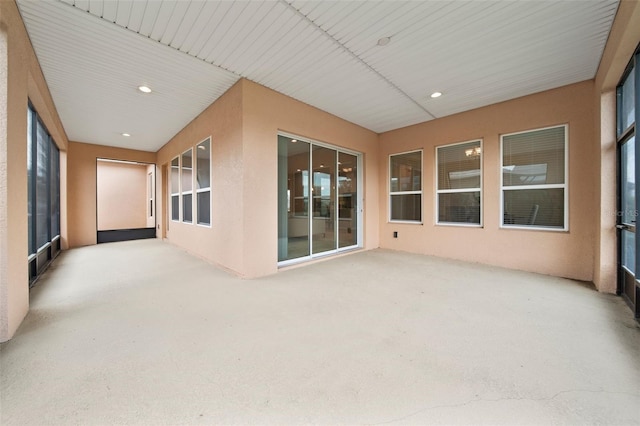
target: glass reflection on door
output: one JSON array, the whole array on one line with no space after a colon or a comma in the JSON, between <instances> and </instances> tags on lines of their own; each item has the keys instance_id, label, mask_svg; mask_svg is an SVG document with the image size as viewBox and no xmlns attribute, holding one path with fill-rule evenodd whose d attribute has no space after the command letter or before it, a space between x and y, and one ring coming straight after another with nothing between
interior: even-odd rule
<instances>
[{"instance_id":1,"label":"glass reflection on door","mask_svg":"<svg viewBox=\"0 0 640 426\"><path fill-rule=\"evenodd\" d=\"M621 234L621 263L630 273L635 274L635 234L637 214L635 208L635 138L632 137L621 146L620 159L620 196L621 210L619 215Z\"/></svg>"},{"instance_id":2,"label":"glass reflection on door","mask_svg":"<svg viewBox=\"0 0 640 426\"><path fill-rule=\"evenodd\" d=\"M313 196L312 245L312 249L313 253L320 253L336 249L336 240L335 223L336 219L334 198L335 188L336 150L315 146L312 151L313 173L313 183L312 192Z\"/></svg>"},{"instance_id":3,"label":"glass reflection on door","mask_svg":"<svg viewBox=\"0 0 640 426\"><path fill-rule=\"evenodd\" d=\"M357 244L358 224L357 219L357 189L358 185L357 178L357 157L353 155L340 152L338 158L338 239L340 248L358 245Z\"/></svg>"},{"instance_id":4,"label":"glass reflection on door","mask_svg":"<svg viewBox=\"0 0 640 426\"><path fill-rule=\"evenodd\" d=\"M358 245L359 226L358 195L358 156L327 147L280 135L278 139L278 261L283 262L333 252Z\"/></svg>"},{"instance_id":5,"label":"glass reflection on door","mask_svg":"<svg viewBox=\"0 0 640 426\"><path fill-rule=\"evenodd\" d=\"M278 136L278 188L278 262L303 257L310 255L309 226L309 165L310 145L311 144L282 136Z\"/></svg>"}]
</instances>

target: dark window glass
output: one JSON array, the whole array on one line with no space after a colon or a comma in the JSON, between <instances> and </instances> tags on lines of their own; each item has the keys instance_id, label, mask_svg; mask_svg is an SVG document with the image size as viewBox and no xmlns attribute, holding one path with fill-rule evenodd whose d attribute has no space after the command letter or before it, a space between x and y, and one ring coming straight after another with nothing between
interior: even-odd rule
<instances>
[{"instance_id":1,"label":"dark window glass","mask_svg":"<svg viewBox=\"0 0 640 426\"><path fill-rule=\"evenodd\" d=\"M623 132L629 128L635 121L635 67L630 72L622 85L618 87L617 96L618 94L618 127L617 132L618 136L621 136Z\"/></svg>"},{"instance_id":2,"label":"dark window glass","mask_svg":"<svg viewBox=\"0 0 640 426\"><path fill-rule=\"evenodd\" d=\"M210 190L205 192L200 192L197 194L198 216L198 224L205 225L210 225Z\"/></svg>"},{"instance_id":3,"label":"dark window glass","mask_svg":"<svg viewBox=\"0 0 640 426\"><path fill-rule=\"evenodd\" d=\"M49 181L49 137L44 127L38 121L37 126L37 138L36 195L36 240L38 249L50 241L50 228L49 230L50 220L49 210L50 204Z\"/></svg>"},{"instance_id":4,"label":"dark window glass","mask_svg":"<svg viewBox=\"0 0 640 426\"><path fill-rule=\"evenodd\" d=\"M27 122L27 166L28 188L28 251L29 255L36 253L37 248L34 236L34 223L35 219L34 214L34 197L35 193L34 182L34 167L33 150L34 146L33 135L33 126L35 117L35 113L29 107L28 111Z\"/></svg>"},{"instance_id":5,"label":"dark window glass","mask_svg":"<svg viewBox=\"0 0 640 426\"><path fill-rule=\"evenodd\" d=\"M182 198L183 204L183 222L191 222L193 221L192 212L192 194L190 193L188 194L183 194Z\"/></svg>"},{"instance_id":6,"label":"dark window glass","mask_svg":"<svg viewBox=\"0 0 640 426\"><path fill-rule=\"evenodd\" d=\"M414 221L421 221L421 194L405 194L401 195L391 195L391 220Z\"/></svg>"},{"instance_id":7,"label":"dark window glass","mask_svg":"<svg viewBox=\"0 0 640 426\"><path fill-rule=\"evenodd\" d=\"M173 195L171 198L171 214L172 220L177 221L179 220L179 195Z\"/></svg>"},{"instance_id":8,"label":"dark window glass","mask_svg":"<svg viewBox=\"0 0 640 426\"><path fill-rule=\"evenodd\" d=\"M51 205L51 235L52 239L60 235L60 199L59 176L59 151L52 139L51 141L50 151L51 153L50 157L51 161L50 167Z\"/></svg>"},{"instance_id":9,"label":"dark window glass","mask_svg":"<svg viewBox=\"0 0 640 426\"><path fill-rule=\"evenodd\" d=\"M532 189L512 191L504 191L504 225L510 225L531 226L560 228L564 227L564 189L560 188L552 189Z\"/></svg>"}]
</instances>

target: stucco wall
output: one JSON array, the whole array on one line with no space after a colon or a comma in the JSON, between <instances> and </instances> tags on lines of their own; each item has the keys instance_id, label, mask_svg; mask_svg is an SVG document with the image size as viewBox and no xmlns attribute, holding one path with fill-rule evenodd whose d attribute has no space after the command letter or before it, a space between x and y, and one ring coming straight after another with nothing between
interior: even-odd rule
<instances>
[{"instance_id":1,"label":"stucco wall","mask_svg":"<svg viewBox=\"0 0 640 426\"><path fill-rule=\"evenodd\" d=\"M588 81L404 128L380 135L380 156L381 184L379 188L381 225L380 236L381 247L488 264L590 281L593 275L593 265L596 218L594 211L595 199L593 167L595 159L591 148L593 143L593 81ZM500 229L500 135L561 124L569 124L569 232L560 232L508 229ZM435 225L435 147L475 139L483 139L483 183L482 206L485 225L481 228L473 228ZM423 225L388 223L388 155L423 148ZM393 238L393 231L398 231L398 238Z\"/></svg>"},{"instance_id":2,"label":"stucco wall","mask_svg":"<svg viewBox=\"0 0 640 426\"><path fill-rule=\"evenodd\" d=\"M379 173L378 136L373 132L250 81L242 79L243 97L244 184L245 188L243 219L244 239L245 275L250 276L266 275L277 271L277 168L278 164L277 133L281 131L363 153L363 170L364 226L363 243L365 249L378 248L379 213L378 204Z\"/></svg>"},{"instance_id":3,"label":"stucco wall","mask_svg":"<svg viewBox=\"0 0 640 426\"><path fill-rule=\"evenodd\" d=\"M162 166L162 195L157 198L162 204L163 217L159 223L168 224L166 239L192 253L245 277L253 277L271 274L277 271L277 132L284 131L364 153L365 227L365 248L378 247L377 170L377 135L351 123L246 80L241 80L179 133L159 151L158 160ZM206 227L167 220L167 165L172 159L209 136L212 138L212 227Z\"/></svg>"},{"instance_id":4,"label":"stucco wall","mask_svg":"<svg viewBox=\"0 0 640 426\"><path fill-rule=\"evenodd\" d=\"M9 340L28 311L27 222L27 155L26 151L27 129L27 105L30 100L61 151L67 149L67 137L63 129L14 0L0 1L0 341ZM65 170L61 169L61 231L62 245L66 245L67 231L64 221L66 214ZM64 167L64 152L62 152L61 167Z\"/></svg>"},{"instance_id":5,"label":"stucco wall","mask_svg":"<svg viewBox=\"0 0 640 426\"><path fill-rule=\"evenodd\" d=\"M97 230L137 229L147 227L148 201L148 188L147 165L117 162L97 161Z\"/></svg>"},{"instance_id":6,"label":"stucco wall","mask_svg":"<svg viewBox=\"0 0 640 426\"><path fill-rule=\"evenodd\" d=\"M161 176L159 180L163 185L158 197L158 207L162 206L161 213L158 217L158 223L162 223L166 231L164 235L168 241L208 261L239 274L243 272L242 243L243 228L242 223L243 200L242 195L243 188L242 175L243 171L242 130L242 102L241 85L236 84L205 110L158 151L158 164L161 168ZM194 146L211 136L212 176L212 196L211 226L195 225L195 214L193 224L171 221L167 207L167 193L168 189L166 177L168 162Z\"/></svg>"},{"instance_id":7,"label":"stucco wall","mask_svg":"<svg viewBox=\"0 0 640 426\"><path fill-rule=\"evenodd\" d=\"M598 196L596 212L597 216L593 281L598 289L605 292L615 292L617 285L617 263L616 206L616 96L615 89L635 49L640 43L640 1L621 1L596 77L593 102L594 106L595 139L594 148L594 174L599 177L595 183Z\"/></svg>"},{"instance_id":8,"label":"stucco wall","mask_svg":"<svg viewBox=\"0 0 640 426\"><path fill-rule=\"evenodd\" d=\"M69 247L74 247L97 244L97 180L97 158L148 163L155 163L156 157L155 153L74 142L70 142L67 155L67 181L68 225Z\"/></svg>"}]
</instances>

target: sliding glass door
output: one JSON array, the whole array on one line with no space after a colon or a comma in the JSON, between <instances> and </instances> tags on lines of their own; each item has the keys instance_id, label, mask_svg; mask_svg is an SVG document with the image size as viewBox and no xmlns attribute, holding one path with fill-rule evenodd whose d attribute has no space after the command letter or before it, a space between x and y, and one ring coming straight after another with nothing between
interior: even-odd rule
<instances>
[{"instance_id":1,"label":"sliding glass door","mask_svg":"<svg viewBox=\"0 0 640 426\"><path fill-rule=\"evenodd\" d=\"M640 239L637 235L637 220L640 207L640 188L637 184L640 179L640 157L636 153L640 148L638 144L640 141L637 137L637 124L640 120L640 74L638 66L640 62L640 45L626 71L617 89L618 185L618 212L617 216L618 256L618 293L622 295L632 309L636 318L640 318Z\"/></svg>"},{"instance_id":2,"label":"sliding glass door","mask_svg":"<svg viewBox=\"0 0 640 426\"><path fill-rule=\"evenodd\" d=\"M289 136L279 135L278 140L278 262L285 263L337 252L341 250L357 247L360 243L360 232L361 212L357 207L362 204L359 200L359 167L360 155L329 146Z\"/></svg>"}]
</instances>

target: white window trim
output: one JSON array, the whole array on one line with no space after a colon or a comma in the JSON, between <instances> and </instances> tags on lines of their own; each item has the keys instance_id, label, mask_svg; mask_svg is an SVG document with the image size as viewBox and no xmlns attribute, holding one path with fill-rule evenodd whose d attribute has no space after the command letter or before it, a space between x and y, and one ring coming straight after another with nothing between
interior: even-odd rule
<instances>
[{"instance_id":1,"label":"white window trim","mask_svg":"<svg viewBox=\"0 0 640 426\"><path fill-rule=\"evenodd\" d=\"M170 196L169 200L170 210L170 220L176 223L180 223L182 215L181 212L181 207L182 203L181 194L180 189L181 191L181 154L171 159L169 163L169 184ZM178 159L178 191L174 192L172 181L173 166L172 164L175 159ZM173 205L172 201L174 196L178 196L178 219L173 219Z\"/></svg>"},{"instance_id":2,"label":"white window trim","mask_svg":"<svg viewBox=\"0 0 640 426\"><path fill-rule=\"evenodd\" d=\"M196 154L196 160L195 164L196 166L194 176L194 182L193 186L195 189L197 182L197 152L198 146L208 141L209 143L209 187L196 189L196 194L195 205L196 203L195 216L196 216L195 221L196 225L202 227L207 228L211 228L212 226L213 211L212 206L212 187L213 167L212 142L212 138L213 137L209 136L204 139L196 144L195 152ZM197 194L203 193L208 192L210 193L209 200L209 224L199 223L198 216L198 199Z\"/></svg>"},{"instance_id":3,"label":"white window trim","mask_svg":"<svg viewBox=\"0 0 640 426\"><path fill-rule=\"evenodd\" d=\"M499 223L501 229L512 229L538 231L565 232L569 232L569 132L569 124L563 124L532 129L500 135L500 212ZM503 151L504 145L504 137L509 136L556 128L563 127L565 139L564 142L564 184L551 184L515 186L504 187L504 183L503 165L504 157ZM563 218L564 224L562 228L558 227L515 225L504 224L504 191L517 190L525 190L527 189L564 189L564 216Z\"/></svg>"},{"instance_id":4,"label":"white window trim","mask_svg":"<svg viewBox=\"0 0 640 426\"><path fill-rule=\"evenodd\" d=\"M483 176L484 172L483 168L484 160L484 152L483 139L479 138L461 142L438 146L436 147L435 156L436 167L434 171L435 175L434 181L435 183L435 209L434 214L435 224L439 226L448 226L474 228L483 228L483 212L484 208L483 191ZM463 145L468 144L478 142L480 143L480 184L479 188L469 188L453 189L439 190L439 175L438 150L442 148L446 148L458 145ZM471 223L449 222L441 222L439 219L439 194L464 193L468 193L471 192L480 192L480 211L479 224Z\"/></svg>"},{"instance_id":5,"label":"white window trim","mask_svg":"<svg viewBox=\"0 0 640 426\"><path fill-rule=\"evenodd\" d=\"M187 224L194 225L194 218L193 220L194 212L193 206L194 204L193 190L194 184L194 163L195 159L194 157L193 146L184 151L180 155L180 186L181 190L180 195L181 215L182 223ZM184 169L182 158L188 151L191 151L191 168L190 166L191 174L191 190L184 191L182 187L183 177L182 173ZM191 195L191 220L187 222L184 218L184 204L183 199L185 195Z\"/></svg>"},{"instance_id":6,"label":"white window trim","mask_svg":"<svg viewBox=\"0 0 640 426\"><path fill-rule=\"evenodd\" d=\"M418 149L402 152L391 154L388 157L388 170L387 187L388 199L387 197L388 205L388 222L392 223L409 224L422 225L424 220L424 211L423 207L424 201L423 191L424 187L424 149ZM421 177L420 181L421 189L420 191L401 191L391 192L391 157L414 153L419 151L421 155ZM419 221L409 220L395 220L391 218L392 210L391 198L395 195L413 195L417 194L421 195L421 213Z\"/></svg>"}]
</instances>

